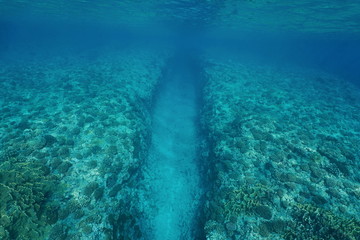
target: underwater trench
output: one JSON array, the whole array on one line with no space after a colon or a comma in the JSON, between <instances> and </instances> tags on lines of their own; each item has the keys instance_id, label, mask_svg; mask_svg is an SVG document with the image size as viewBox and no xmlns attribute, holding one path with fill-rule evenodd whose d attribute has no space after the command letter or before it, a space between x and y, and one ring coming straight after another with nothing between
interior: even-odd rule
<instances>
[{"instance_id":1,"label":"underwater trench","mask_svg":"<svg viewBox=\"0 0 360 240\"><path fill-rule=\"evenodd\" d=\"M202 239L202 229L200 225L201 202L203 190L199 164L199 143L201 138L198 123L199 103L198 99L199 85L199 63L192 58L182 56L173 58L169 63L164 74L164 78L158 89L153 111L152 134L150 147L144 173L145 198L144 207L145 216L142 222L142 232L145 239L161 240L196 239Z\"/></svg>"}]
</instances>

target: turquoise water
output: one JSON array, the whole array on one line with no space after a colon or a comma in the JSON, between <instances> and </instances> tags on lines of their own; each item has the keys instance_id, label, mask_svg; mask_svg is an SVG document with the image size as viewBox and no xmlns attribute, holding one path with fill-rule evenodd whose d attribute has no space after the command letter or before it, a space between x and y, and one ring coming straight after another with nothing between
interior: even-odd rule
<instances>
[{"instance_id":1,"label":"turquoise water","mask_svg":"<svg viewBox=\"0 0 360 240\"><path fill-rule=\"evenodd\" d=\"M176 240L201 239L212 240L243 239L326 240L331 239L360 240L360 3L348 1L304 1L293 3L276 0L233 1L229 0L173 1L39 1L0 1L0 240L118 240L123 239Z\"/></svg>"}]
</instances>

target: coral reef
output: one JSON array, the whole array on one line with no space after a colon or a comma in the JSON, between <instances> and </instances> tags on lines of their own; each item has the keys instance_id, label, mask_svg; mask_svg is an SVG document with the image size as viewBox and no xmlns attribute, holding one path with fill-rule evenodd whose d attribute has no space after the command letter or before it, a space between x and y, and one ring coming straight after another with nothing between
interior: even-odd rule
<instances>
[{"instance_id":1,"label":"coral reef","mask_svg":"<svg viewBox=\"0 0 360 240\"><path fill-rule=\"evenodd\" d=\"M139 234L135 218L140 216L136 209L139 168L145 158L149 140L150 118L151 105L157 85L161 76L164 54L143 49L138 51L114 52L105 50L95 58L89 58L72 54L47 59L43 57L34 58L30 64L27 60L5 64L0 70L0 101L1 105L0 138L3 149L21 149L15 152L9 150L1 154L1 162L18 157L29 159L38 159L37 163L48 176L58 176L63 191L62 195L52 195L52 199L60 204L52 209L53 215L46 220L37 212L38 220L27 219L34 222L25 223L25 218L4 220L5 228L1 230L3 234L19 234L23 229L8 229L21 224L30 229L22 239L46 239L42 229L50 230L50 239L117 239L121 236L134 239L130 234ZM41 191L46 196L55 189L43 189L39 186L25 185L19 197L24 197L28 191L33 192L33 198L28 215L37 210L45 211L38 202L41 198ZM27 174L27 170L18 166L19 174ZM109 215L121 220L109 220Z\"/></svg>"},{"instance_id":2,"label":"coral reef","mask_svg":"<svg viewBox=\"0 0 360 240\"><path fill-rule=\"evenodd\" d=\"M255 185L257 186L245 186L239 189L232 190L226 198L224 209L225 209L224 213L228 216L242 214L255 214L260 216L266 219L271 219L271 211L267 205L271 204L272 194L270 189L260 184Z\"/></svg>"},{"instance_id":3,"label":"coral reef","mask_svg":"<svg viewBox=\"0 0 360 240\"><path fill-rule=\"evenodd\" d=\"M262 66L258 64L243 64L237 61L229 61L209 56L204 72L206 83L203 91L202 128L208 137L204 149L210 166L207 172L208 182L213 183L206 197L205 214L206 219L205 230L208 239L358 239L359 187L359 165L360 129L358 123L360 116L360 97L358 89L353 85L335 77L318 71L301 69L291 66Z\"/></svg>"},{"instance_id":4,"label":"coral reef","mask_svg":"<svg viewBox=\"0 0 360 240\"><path fill-rule=\"evenodd\" d=\"M338 216L331 212L314 206L309 204L296 204L292 210L293 224L290 224L284 235L284 239L290 240L293 239L329 239L344 239L355 240L360 238L360 222L354 218L348 219Z\"/></svg>"},{"instance_id":5,"label":"coral reef","mask_svg":"<svg viewBox=\"0 0 360 240\"><path fill-rule=\"evenodd\" d=\"M14 157L6 158L6 160L1 161L0 166L0 221L0 238L5 240L8 239L22 239L27 240L40 239L44 239L51 225L57 221L57 213L59 206L51 198L52 194L58 189L58 181L56 177L48 174L46 169L35 161L26 160ZM10 156L6 152L4 156Z\"/></svg>"}]
</instances>

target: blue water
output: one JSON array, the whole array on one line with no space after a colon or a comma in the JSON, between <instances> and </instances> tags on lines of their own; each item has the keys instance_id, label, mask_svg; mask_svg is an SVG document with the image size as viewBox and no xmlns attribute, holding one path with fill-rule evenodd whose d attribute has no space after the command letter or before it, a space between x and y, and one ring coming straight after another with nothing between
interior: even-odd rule
<instances>
[{"instance_id":1,"label":"blue water","mask_svg":"<svg viewBox=\"0 0 360 240\"><path fill-rule=\"evenodd\" d=\"M360 3L316 0L292 3L280 1L189 1L183 0L165 1L93 1L54 2L0 1L0 203L0 240L70 239L152 239L156 240L199 239L215 240L226 239L360 239L360 153Z\"/></svg>"}]
</instances>

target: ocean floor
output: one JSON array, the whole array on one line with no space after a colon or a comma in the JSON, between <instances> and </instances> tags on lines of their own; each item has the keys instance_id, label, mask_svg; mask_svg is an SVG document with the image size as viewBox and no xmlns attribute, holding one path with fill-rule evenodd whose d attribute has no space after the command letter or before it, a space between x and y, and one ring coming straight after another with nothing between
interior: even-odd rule
<instances>
[{"instance_id":1,"label":"ocean floor","mask_svg":"<svg viewBox=\"0 0 360 240\"><path fill-rule=\"evenodd\" d=\"M43 240L82 240L151 239L155 240L196 239L218 240L233 239L286 239L333 239L356 240L360 238L360 92L358 88L343 80L322 72L290 66L274 66L245 63L235 60L225 60L219 57L204 57L202 67L169 60L169 53L142 50L123 52L106 51L101 54L49 58L33 57L32 61L20 60L2 64L0 74L0 239Z\"/></svg>"},{"instance_id":2,"label":"ocean floor","mask_svg":"<svg viewBox=\"0 0 360 240\"><path fill-rule=\"evenodd\" d=\"M3 65L0 71L1 117L0 131L1 149L0 175L1 179L1 222L0 233L1 239L116 239L139 235L138 226L129 223L136 215L133 200L137 186L136 177L148 148L151 103L157 86L161 77L162 55L142 52L118 53L98 56L95 60L84 57L64 57L46 60L18 61L8 65Z\"/></svg>"},{"instance_id":3,"label":"ocean floor","mask_svg":"<svg viewBox=\"0 0 360 240\"><path fill-rule=\"evenodd\" d=\"M144 187L145 197L144 206L146 215L144 225L148 229L144 230L149 233L146 239L162 240L185 239L194 239L194 234L195 219L197 215L200 202L201 192L199 172L197 161L199 133L197 129L198 109L198 103L192 76L184 71L178 71L176 65L166 76L159 92L153 111L152 134L152 139L147 162L144 171Z\"/></svg>"},{"instance_id":4,"label":"ocean floor","mask_svg":"<svg viewBox=\"0 0 360 240\"><path fill-rule=\"evenodd\" d=\"M210 171L207 178L213 183L211 194L207 195L205 207L206 222L205 227L207 240L235 239L360 239L360 190L360 153L360 93L358 88L340 79L320 72L285 66L264 66L245 64L235 61L225 61L213 58L205 68L206 85L204 89L203 127L208 133Z\"/></svg>"}]
</instances>

